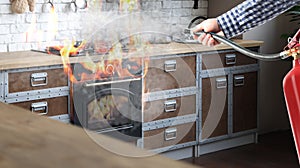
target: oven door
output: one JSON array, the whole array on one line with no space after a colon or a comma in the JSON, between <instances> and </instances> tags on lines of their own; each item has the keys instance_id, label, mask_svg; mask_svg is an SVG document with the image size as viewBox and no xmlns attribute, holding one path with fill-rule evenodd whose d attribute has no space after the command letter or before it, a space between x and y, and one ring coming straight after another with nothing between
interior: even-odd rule
<instances>
[{"instance_id":1,"label":"oven door","mask_svg":"<svg viewBox=\"0 0 300 168\"><path fill-rule=\"evenodd\" d=\"M141 80L136 80L134 81L130 81L114 83L106 82L102 85L101 83L92 86L82 85L78 85L74 86L74 102L75 112L74 123L90 130L101 133L107 132L116 131L122 132L128 135L133 136L140 137L141 133L140 129L141 125Z\"/></svg>"}]
</instances>

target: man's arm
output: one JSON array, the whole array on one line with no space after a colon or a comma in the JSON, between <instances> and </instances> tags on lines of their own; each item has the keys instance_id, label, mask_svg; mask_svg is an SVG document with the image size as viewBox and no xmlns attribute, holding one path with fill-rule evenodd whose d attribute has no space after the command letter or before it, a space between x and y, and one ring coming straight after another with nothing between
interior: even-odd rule
<instances>
[{"instance_id":1,"label":"man's arm","mask_svg":"<svg viewBox=\"0 0 300 168\"><path fill-rule=\"evenodd\" d=\"M296 5L300 0L247 0L235 7L229 11L221 15L217 18L218 23L226 38L230 38L243 33L248 30L264 23L270 20L279 15L290 8Z\"/></svg>"}]
</instances>

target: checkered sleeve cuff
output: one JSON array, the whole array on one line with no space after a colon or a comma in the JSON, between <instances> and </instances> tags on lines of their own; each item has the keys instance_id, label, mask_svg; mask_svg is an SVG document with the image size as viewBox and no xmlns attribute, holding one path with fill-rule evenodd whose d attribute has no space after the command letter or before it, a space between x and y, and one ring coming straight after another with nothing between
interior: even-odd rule
<instances>
[{"instance_id":1,"label":"checkered sleeve cuff","mask_svg":"<svg viewBox=\"0 0 300 168\"><path fill-rule=\"evenodd\" d=\"M222 31L223 31L226 38L230 38L235 36L241 33L239 22L237 18L239 17L235 16L236 12L235 14L234 11L229 11L223 14L218 17L217 18L218 23Z\"/></svg>"}]
</instances>

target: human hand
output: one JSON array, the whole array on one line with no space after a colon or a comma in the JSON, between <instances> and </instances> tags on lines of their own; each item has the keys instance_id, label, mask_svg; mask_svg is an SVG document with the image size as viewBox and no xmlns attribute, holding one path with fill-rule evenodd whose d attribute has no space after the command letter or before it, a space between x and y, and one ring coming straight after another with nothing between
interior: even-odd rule
<instances>
[{"instance_id":1,"label":"human hand","mask_svg":"<svg viewBox=\"0 0 300 168\"><path fill-rule=\"evenodd\" d=\"M216 18L211 18L213 19L209 19L205 20L193 28L192 29L193 32L197 32L201 31L208 32L212 32L222 36L224 36L224 34L219 26ZM202 45L213 46L219 44L219 42L213 38L210 34L203 33L203 34L199 36L195 35L193 35L193 37L194 39L199 41L199 43L204 44Z\"/></svg>"}]
</instances>

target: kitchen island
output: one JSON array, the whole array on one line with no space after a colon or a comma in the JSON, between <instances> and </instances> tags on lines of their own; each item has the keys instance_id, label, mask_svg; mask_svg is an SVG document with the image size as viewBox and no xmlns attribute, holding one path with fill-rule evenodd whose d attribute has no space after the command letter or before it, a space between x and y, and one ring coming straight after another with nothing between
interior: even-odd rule
<instances>
[{"instance_id":1,"label":"kitchen island","mask_svg":"<svg viewBox=\"0 0 300 168\"><path fill-rule=\"evenodd\" d=\"M18 106L39 114L68 123L72 123L95 130L95 126L102 125L103 118L95 108L93 102L103 103L108 101L100 101L101 97L95 96L104 94L106 98L111 99L112 92L105 93L101 90L112 90L110 81L124 84L129 87L114 86L114 90L137 93L135 116L136 118L123 124L122 128L132 128L136 137L129 141L140 147L156 153L161 153L174 159L181 159L194 156L198 157L204 154L256 142L257 138L257 89L259 65L258 61L235 51L228 46L221 44L214 47L208 47L197 44L169 43L171 44L150 44L141 50L131 50L123 55L118 55L116 61L125 60L123 66L128 73L143 72L138 78L122 80L123 78L109 79L104 82L98 79L94 80L85 80L78 82L71 82L74 78L63 70L61 56L33 51L0 53L0 101ZM79 70L86 65L104 65L102 64L81 64L87 62L104 63L106 59L113 59L105 56L90 55L88 56L71 56L68 60L73 71L77 66ZM238 44L253 50L257 51L262 44L261 41L236 40ZM131 58L145 58L146 66L132 62ZM108 61L108 65L105 70L114 70L113 63ZM90 75L100 67L91 70L83 70ZM134 100L125 96L125 102ZM104 128L97 128L96 132L102 132ZM94 107L93 110L88 111L86 107ZM106 115L111 113L104 109ZM134 124L130 121L140 121ZM86 86L90 88L88 93ZM76 110L78 103L80 108ZM124 109L130 109L128 105ZM92 125L92 121L97 124Z\"/></svg>"}]
</instances>

